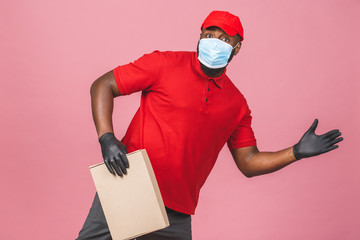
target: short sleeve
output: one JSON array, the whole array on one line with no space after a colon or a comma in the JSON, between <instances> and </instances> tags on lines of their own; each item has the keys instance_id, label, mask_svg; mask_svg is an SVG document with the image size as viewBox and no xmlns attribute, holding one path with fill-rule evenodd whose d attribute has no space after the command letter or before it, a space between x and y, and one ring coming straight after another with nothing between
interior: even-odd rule
<instances>
[{"instance_id":1,"label":"short sleeve","mask_svg":"<svg viewBox=\"0 0 360 240\"><path fill-rule=\"evenodd\" d=\"M135 92L142 91L150 91L156 82L158 78L161 61L161 54L158 50L151 53L144 55L135 61L128 64L116 67L113 71L116 82L120 92L123 95L128 95Z\"/></svg>"},{"instance_id":2,"label":"short sleeve","mask_svg":"<svg viewBox=\"0 0 360 240\"><path fill-rule=\"evenodd\" d=\"M230 150L233 150L239 148L252 146L256 146L256 141L253 130L252 131L251 125L252 119L251 112L246 103L245 109L246 108L242 117L237 127L233 133L232 134L227 143Z\"/></svg>"}]
</instances>

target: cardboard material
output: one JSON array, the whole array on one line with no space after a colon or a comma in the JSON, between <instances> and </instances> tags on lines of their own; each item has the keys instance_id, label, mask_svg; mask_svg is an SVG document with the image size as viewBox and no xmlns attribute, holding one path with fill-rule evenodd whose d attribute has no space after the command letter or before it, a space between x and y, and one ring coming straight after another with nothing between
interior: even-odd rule
<instances>
[{"instance_id":1,"label":"cardboard material","mask_svg":"<svg viewBox=\"0 0 360 240\"><path fill-rule=\"evenodd\" d=\"M98 164L90 167L91 174L109 227L112 238L116 240L131 239L169 226L169 222L157 182L148 156L144 149L127 154L129 162L129 166L127 175L120 177L111 174L104 163Z\"/></svg>"}]
</instances>

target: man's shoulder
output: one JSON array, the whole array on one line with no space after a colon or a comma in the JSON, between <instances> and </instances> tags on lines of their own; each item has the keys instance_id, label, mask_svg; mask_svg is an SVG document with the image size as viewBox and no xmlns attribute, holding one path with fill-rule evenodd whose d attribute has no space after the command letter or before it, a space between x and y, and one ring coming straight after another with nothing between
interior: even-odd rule
<instances>
[{"instance_id":1,"label":"man's shoulder","mask_svg":"<svg viewBox=\"0 0 360 240\"><path fill-rule=\"evenodd\" d=\"M170 66L183 66L183 64L189 64L192 60L196 53L195 52L187 51L162 51L156 50L149 54L145 54L145 56L147 55L154 63L154 61L159 63L162 65L164 64L169 67Z\"/></svg>"},{"instance_id":2,"label":"man's shoulder","mask_svg":"<svg viewBox=\"0 0 360 240\"><path fill-rule=\"evenodd\" d=\"M191 60L193 55L197 54L195 52L187 51L163 51L155 50L152 52L146 53L141 56L138 60L155 63L153 62L165 62L169 63L172 61L176 62L181 61L187 62L187 61Z\"/></svg>"},{"instance_id":3,"label":"man's shoulder","mask_svg":"<svg viewBox=\"0 0 360 240\"><path fill-rule=\"evenodd\" d=\"M196 53L192 51L161 51L157 50L152 53L155 54L161 55L168 58L186 58L186 57L190 58Z\"/></svg>"}]
</instances>

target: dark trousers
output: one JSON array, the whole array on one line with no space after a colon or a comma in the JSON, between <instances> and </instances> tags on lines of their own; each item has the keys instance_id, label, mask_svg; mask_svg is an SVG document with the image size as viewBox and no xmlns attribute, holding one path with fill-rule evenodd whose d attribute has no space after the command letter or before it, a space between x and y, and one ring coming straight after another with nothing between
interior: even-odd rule
<instances>
[{"instance_id":1,"label":"dark trousers","mask_svg":"<svg viewBox=\"0 0 360 240\"><path fill-rule=\"evenodd\" d=\"M138 240L165 240L169 239L174 240L192 240L191 229L191 216L183 213L178 212L168 208L166 208L170 224L170 226L166 228L144 235L135 239ZM100 203L98 195L96 194L88 215L82 228L77 239L78 240L112 240L104 214Z\"/></svg>"}]
</instances>

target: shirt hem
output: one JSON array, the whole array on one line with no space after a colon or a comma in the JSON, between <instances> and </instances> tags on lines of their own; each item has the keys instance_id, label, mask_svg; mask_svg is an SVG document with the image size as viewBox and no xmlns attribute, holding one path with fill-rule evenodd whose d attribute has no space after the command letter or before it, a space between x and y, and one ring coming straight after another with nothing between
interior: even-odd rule
<instances>
[{"instance_id":1,"label":"shirt hem","mask_svg":"<svg viewBox=\"0 0 360 240\"><path fill-rule=\"evenodd\" d=\"M164 205L167 207L173 210L183 213L190 215L194 215L195 211L196 210L185 208L183 207L185 206L180 206L171 202L172 201L168 201L164 198L163 197Z\"/></svg>"},{"instance_id":2,"label":"shirt hem","mask_svg":"<svg viewBox=\"0 0 360 240\"><path fill-rule=\"evenodd\" d=\"M113 71L115 79L115 81L119 90L122 96L123 95L127 95L127 93L126 89L121 82L120 71L118 68L115 68Z\"/></svg>"},{"instance_id":3,"label":"shirt hem","mask_svg":"<svg viewBox=\"0 0 360 240\"><path fill-rule=\"evenodd\" d=\"M249 141L236 144L231 144L233 145L229 146L230 150L234 150L240 148L254 146L256 146L256 140L253 140Z\"/></svg>"}]
</instances>

